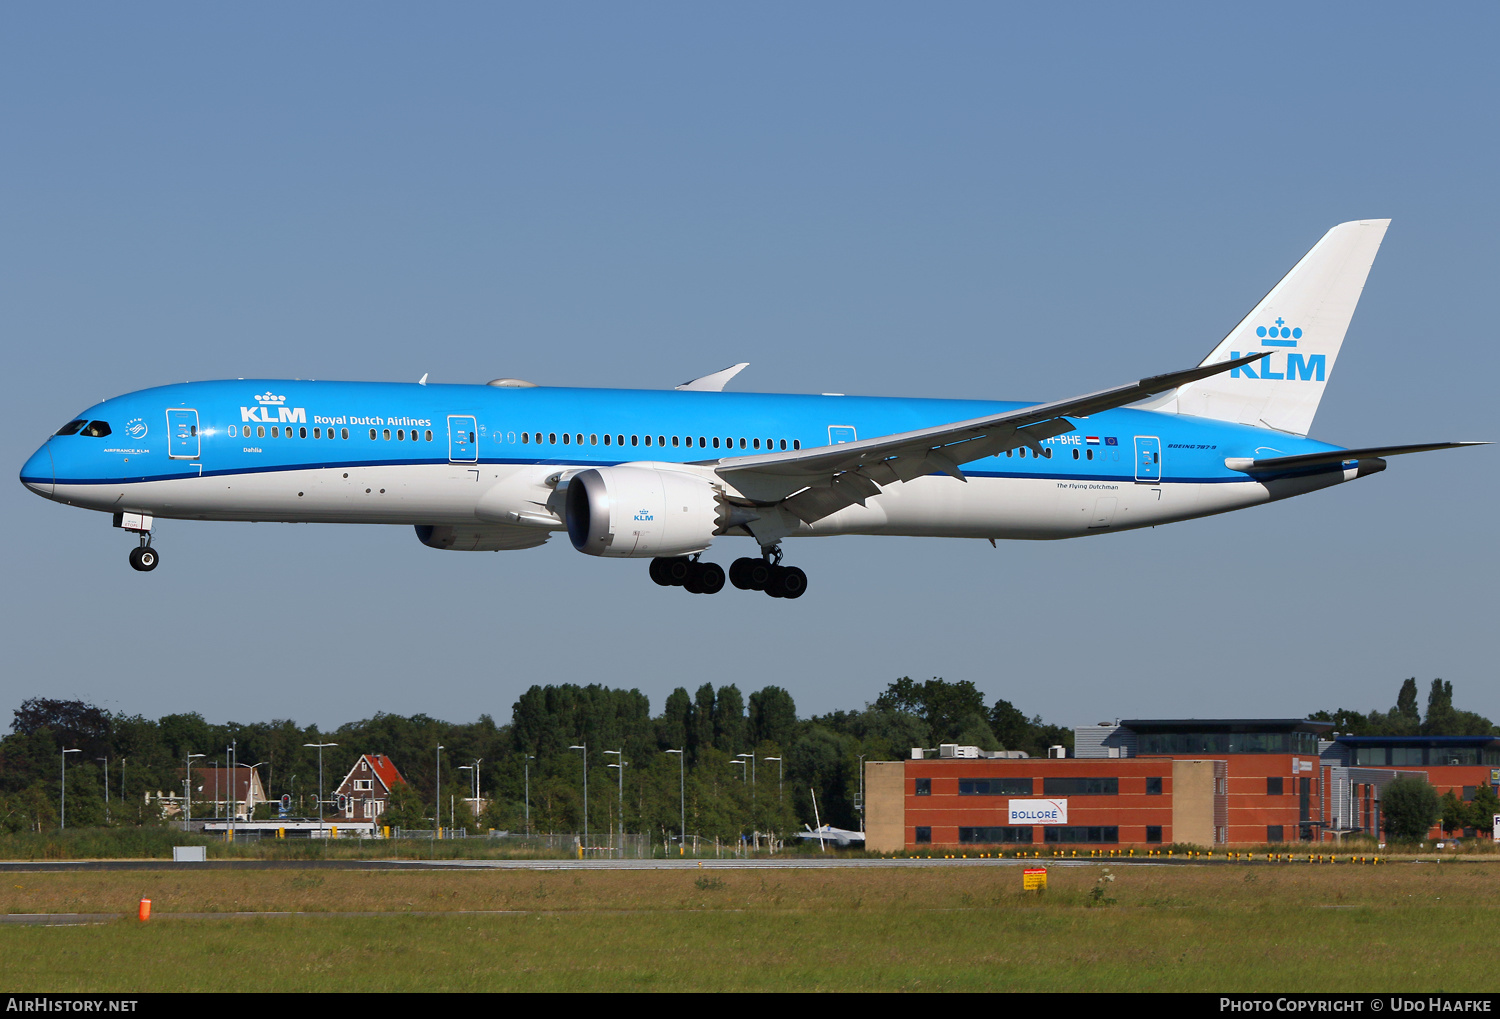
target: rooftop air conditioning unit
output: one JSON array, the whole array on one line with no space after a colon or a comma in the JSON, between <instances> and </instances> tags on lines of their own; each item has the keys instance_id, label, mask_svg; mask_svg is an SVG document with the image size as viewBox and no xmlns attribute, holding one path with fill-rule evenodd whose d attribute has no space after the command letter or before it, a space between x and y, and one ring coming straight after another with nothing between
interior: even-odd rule
<instances>
[{"instance_id":1,"label":"rooftop air conditioning unit","mask_svg":"<svg viewBox=\"0 0 1500 1019\"><path fill-rule=\"evenodd\" d=\"M940 758L979 759L980 751L977 746L963 746L955 744L940 744L939 749Z\"/></svg>"},{"instance_id":2,"label":"rooftop air conditioning unit","mask_svg":"<svg viewBox=\"0 0 1500 1019\"><path fill-rule=\"evenodd\" d=\"M1047 758L1058 758L1056 759L1066 758L1067 754L1065 746L1060 745L1053 745L1048 748Z\"/></svg>"}]
</instances>

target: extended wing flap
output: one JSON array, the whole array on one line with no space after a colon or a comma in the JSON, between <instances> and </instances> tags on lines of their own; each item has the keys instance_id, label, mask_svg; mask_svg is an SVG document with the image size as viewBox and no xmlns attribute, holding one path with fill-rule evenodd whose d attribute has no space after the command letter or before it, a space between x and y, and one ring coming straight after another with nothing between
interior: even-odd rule
<instances>
[{"instance_id":1,"label":"extended wing flap","mask_svg":"<svg viewBox=\"0 0 1500 1019\"><path fill-rule=\"evenodd\" d=\"M786 507L808 524L878 494L879 487L939 472L963 480L961 465L1025 445L1039 454L1043 440L1075 430L1069 419L1120 407L1202 378L1248 364L1268 355L1263 352L1234 360L1143 379L1127 385L1074 398L908 432L816 448L723 459L706 463L746 498L764 505L786 502ZM851 479L844 484L834 484L841 478Z\"/></svg>"}]
</instances>

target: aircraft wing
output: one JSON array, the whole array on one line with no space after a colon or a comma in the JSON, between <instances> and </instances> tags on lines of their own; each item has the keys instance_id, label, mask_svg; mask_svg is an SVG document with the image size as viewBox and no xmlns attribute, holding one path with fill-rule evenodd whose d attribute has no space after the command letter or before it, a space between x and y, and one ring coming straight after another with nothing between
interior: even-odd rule
<instances>
[{"instance_id":1,"label":"aircraft wing","mask_svg":"<svg viewBox=\"0 0 1500 1019\"><path fill-rule=\"evenodd\" d=\"M959 465L1026 445L1040 455L1040 441L1075 430L1069 417L1082 417L1123 406L1269 356L1265 351L1237 359L1147 378L1107 390L982 417L843 444L705 462L756 505L780 504L808 524L878 494L884 486L939 472L967 481Z\"/></svg>"}]
</instances>

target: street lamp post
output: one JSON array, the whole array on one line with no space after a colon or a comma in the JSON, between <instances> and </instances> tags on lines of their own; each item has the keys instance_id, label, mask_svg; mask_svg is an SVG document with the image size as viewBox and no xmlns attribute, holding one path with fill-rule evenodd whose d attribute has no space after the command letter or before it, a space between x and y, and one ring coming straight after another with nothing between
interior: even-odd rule
<instances>
[{"instance_id":1,"label":"street lamp post","mask_svg":"<svg viewBox=\"0 0 1500 1019\"><path fill-rule=\"evenodd\" d=\"M250 816L252 814L254 805L249 798L253 789L253 778L247 784L247 798L246 802L247 812L247 821L251 819ZM252 776L256 774L256 770L260 765L268 763L263 761L252 765L247 765L239 762L236 766L245 767L250 770Z\"/></svg>"},{"instance_id":2,"label":"street lamp post","mask_svg":"<svg viewBox=\"0 0 1500 1019\"><path fill-rule=\"evenodd\" d=\"M681 858L685 853L685 786L684 769L685 749L675 749L665 751L666 754L673 754L679 756L680 796L680 831L679 854Z\"/></svg>"},{"instance_id":3,"label":"street lamp post","mask_svg":"<svg viewBox=\"0 0 1500 1019\"><path fill-rule=\"evenodd\" d=\"M66 753L82 753L81 749L74 748L61 750L60 785L60 830L65 829L66 785Z\"/></svg>"},{"instance_id":4,"label":"street lamp post","mask_svg":"<svg viewBox=\"0 0 1500 1019\"><path fill-rule=\"evenodd\" d=\"M522 753L522 762L520 762L520 770L525 771L526 781L526 834L531 834L531 762L536 760L534 753Z\"/></svg>"},{"instance_id":5,"label":"street lamp post","mask_svg":"<svg viewBox=\"0 0 1500 1019\"><path fill-rule=\"evenodd\" d=\"M779 756L761 758L767 761L776 761L778 764L778 810L780 810L784 804L782 793L782 758ZM775 850L774 843L772 839L772 849L773 855Z\"/></svg>"},{"instance_id":6,"label":"street lamp post","mask_svg":"<svg viewBox=\"0 0 1500 1019\"><path fill-rule=\"evenodd\" d=\"M583 804L584 808L582 842L580 848L586 852L586 847L588 832L588 801L587 778L587 746L585 742L578 745L571 745L569 750L581 750L583 754Z\"/></svg>"},{"instance_id":7,"label":"street lamp post","mask_svg":"<svg viewBox=\"0 0 1500 1019\"><path fill-rule=\"evenodd\" d=\"M534 755L524 755L523 766L525 786L524 787L524 800L525 826L527 835L531 834L529 818L529 765L530 761L535 759Z\"/></svg>"},{"instance_id":8,"label":"street lamp post","mask_svg":"<svg viewBox=\"0 0 1500 1019\"><path fill-rule=\"evenodd\" d=\"M324 823L324 805L323 796L324 784L323 761L322 752L324 747L336 747L338 743L330 742L329 743L303 744L304 748L318 748L319 773L318 816L320 834L326 839L326 827Z\"/></svg>"},{"instance_id":9,"label":"street lamp post","mask_svg":"<svg viewBox=\"0 0 1500 1019\"><path fill-rule=\"evenodd\" d=\"M778 764L778 802L782 802L782 759L779 755L774 757L764 757L763 760L770 761L776 761Z\"/></svg>"},{"instance_id":10,"label":"street lamp post","mask_svg":"<svg viewBox=\"0 0 1500 1019\"><path fill-rule=\"evenodd\" d=\"M436 748L436 779L434 829L434 853L435 851L435 842L441 827L441 752L445 747L439 744Z\"/></svg>"},{"instance_id":11,"label":"street lamp post","mask_svg":"<svg viewBox=\"0 0 1500 1019\"><path fill-rule=\"evenodd\" d=\"M183 828L184 833L188 831L191 812L191 761L196 758L204 758L204 754L188 754L185 759L186 778L185 783L185 806Z\"/></svg>"},{"instance_id":12,"label":"street lamp post","mask_svg":"<svg viewBox=\"0 0 1500 1019\"><path fill-rule=\"evenodd\" d=\"M619 822L619 835L620 839L619 846L620 858L624 857L624 837L625 831L623 809L623 774L628 762L623 761L623 749L604 752L608 754L616 755L619 763L607 765L618 770Z\"/></svg>"},{"instance_id":13,"label":"street lamp post","mask_svg":"<svg viewBox=\"0 0 1500 1019\"><path fill-rule=\"evenodd\" d=\"M108 764L109 760L106 755L105 757L95 759L104 763L104 785L106 805L106 823L110 822L110 802L108 772Z\"/></svg>"},{"instance_id":14,"label":"street lamp post","mask_svg":"<svg viewBox=\"0 0 1500 1019\"><path fill-rule=\"evenodd\" d=\"M752 808L753 810L757 797L756 762L756 756L752 753L743 753L735 756L742 758L747 758L750 762L750 779L752 787Z\"/></svg>"},{"instance_id":15,"label":"street lamp post","mask_svg":"<svg viewBox=\"0 0 1500 1019\"><path fill-rule=\"evenodd\" d=\"M865 821L864 784L864 776L863 761L867 755L862 754L858 756L859 763L858 804L858 808L860 819L860 831L865 832Z\"/></svg>"}]
</instances>

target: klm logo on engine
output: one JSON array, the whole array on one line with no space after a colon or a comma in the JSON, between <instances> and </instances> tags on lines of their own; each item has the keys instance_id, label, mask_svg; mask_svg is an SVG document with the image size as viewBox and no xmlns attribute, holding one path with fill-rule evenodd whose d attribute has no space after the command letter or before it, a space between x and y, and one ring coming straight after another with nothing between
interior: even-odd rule
<instances>
[{"instance_id":1,"label":"klm logo on engine","mask_svg":"<svg viewBox=\"0 0 1500 1019\"><path fill-rule=\"evenodd\" d=\"M255 396L258 406L254 407L241 406L242 423L306 423L306 408L293 408L285 406L285 396L268 393ZM273 408L277 414L272 416Z\"/></svg>"},{"instance_id":2,"label":"klm logo on engine","mask_svg":"<svg viewBox=\"0 0 1500 1019\"><path fill-rule=\"evenodd\" d=\"M633 517L634 522L654 522L654 515L647 509L641 509Z\"/></svg>"},{"instance_id":3,"label":"klm logo on engine","mask_svg":"<svg viewBox=\"0 0 1500 1019\"><path fill-rule=\"evenodd\" d=\"M1281 370L1277 371L1278 361L1275 352L1253 364L1231 369L1229 377L1271 380L1309 381L1325 382L1327 369L1326 354L1321 353L1306 355L1289 351L1280 363ZM1273 325L1256 327L1256 336L1264 347L1296 348L1304 333L1300 327L1288 327L1279 316ZM1230 360L1240 358L1241 352L1231 350Z\"/></svg>"}]
</instances>

